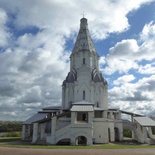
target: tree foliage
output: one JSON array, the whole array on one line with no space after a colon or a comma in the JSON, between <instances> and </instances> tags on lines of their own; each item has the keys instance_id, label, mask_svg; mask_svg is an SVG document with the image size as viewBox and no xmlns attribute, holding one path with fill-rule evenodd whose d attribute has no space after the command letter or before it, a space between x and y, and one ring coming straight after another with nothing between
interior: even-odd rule
<instances>
[{"instance_id":1,"label":"tree foliage","mask_svg":"<svg viewBox=\"0 0 155 155\"><path fill-rule=\"evenodd\" d=\"M0 122L0 132L12 132L21 131L22 129L22 123L20 122Z\"/></svg>"},{"instance_id":2,"label":"tree foliage","mask_svg":"<svg viewBox=\"0 0 155 155\"><path fill-rule=\"evenodd\" d=\"M132 137L132 131L128 129L124 129L123 133L123 137L133 138Z\"/></svg>"}]
</instances>

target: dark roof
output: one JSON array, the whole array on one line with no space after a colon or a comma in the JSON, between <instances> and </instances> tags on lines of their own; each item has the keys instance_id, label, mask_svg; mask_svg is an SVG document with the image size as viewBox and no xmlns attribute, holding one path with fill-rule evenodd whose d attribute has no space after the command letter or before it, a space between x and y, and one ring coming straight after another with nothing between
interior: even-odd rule
<instances>
[{"instance_id":1,"label":"dark roof","mask_svg":"<svg viewBox=\"0 0 155 155\"><path fill-rule=\"evenodd\" d=\"M34 115L22 123L23 124L31 124L38 121L42 120L48 117L48 113L38 113Z\"/></svg>"},{"instance_id":2,"label":"dark roof","mask_svg":"<svg viewBox=\"0 0 155 155\"><path fill-rule=\"evenodd\" d=\"M45 110L58 110L62 109L62 106L52 106L43 108L41 109Z\"/></svg>"},{"instance_id":3,"label":"dark roof","mask_svg":"<svg viewBox=\"0 0 155 155\"><path fill-rule=\"evenodd\" d=\"M155 121L147 117L133 117L135 121L136 120L141 126L147 127L150 127L155 126Z\"/></svg>"},{"instance_id":4,"label":"dark roof","mask_svg":"<svg viewBox=\"0 0 155 155\"><path fill-rule=\"evenodd\" d=\"M91 105L73 105L71 109L69 110L72 111L77 111L79 112L86 111L84 112L89 111L94 111L93 106Z\"/></svg>"},{"instance_id":5,"label":"dark roof","mask_svg":"<svg viewBox=\"0 0 155 155\"><path fill-rule=\"evenodd\" d=\"M122 113L134 116L141 116L143 115L133 113L131 112L124 111L120 110L121 112Z\"/></svg>"},{"instance_id":6,"label":"dark roof","mask_svg":"<svg viewBox=\"0 0 155 155\"><path fill-rule=\"evenodd\" d=\"M105 85L107 85L107 82L103 77L102 75L95 67L92 72L92 80L96 83L97 82L101 82Z\"/></svg>"},{"instance_id":7,"label":"dark roof","mask_svg":"<svg viewBox=\"0 0 155 155\"><path fill-rule=\"evenodd\" d=\"M83 100L83 101L72 103L72 105L94 105L94 103L86 102L88 101Z\"/></svg>"},{"instance_id":8,"label":"dark roof","mask_svg":"<svg viewBox=\"0 0 155 155\"><path fill-rule=\"evenodd\" d=\"M67 83L75 83L73 82L77 80L77 73L76 69L73 68L72 71L69 72L66 78L63 82L63 85Z\"/></svg>"}]
</instances>

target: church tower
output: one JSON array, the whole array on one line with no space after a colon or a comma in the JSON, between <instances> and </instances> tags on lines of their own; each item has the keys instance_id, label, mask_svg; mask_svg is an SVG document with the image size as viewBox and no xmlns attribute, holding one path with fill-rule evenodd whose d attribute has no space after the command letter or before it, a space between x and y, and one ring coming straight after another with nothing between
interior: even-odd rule
<instances>
[{"instance_id":1,"label":"church tower","mask_svg":"<svg viewBox=\"0 0 155 155\"><path fill-rule=\"evenodd\" d=\"M80 21L80 28L74 47L70 57L70 71L67 76L62 85L62 103L63 109L69 110L72 106L75 103L83 101L83 103L89 103L94 105L94 107L99 108L104 110L108 110L108 101L107 88L107 84L106 80L102 77L102 75L99 71L99 56L95 48L88 29L87 19L83 17Z\"/></svg>"},{"instance_id":2,"label":"church tower","mask_svg":"<svg viewBox=\"0 0 155 155\"><path fill-rule=\"evenodd\" d=\"M80 22L80 29L72 52L70 58L70 70L66 78L63 82L62 87L62 106L52 106L44 108L36 114L22 123L22 140L32 140L32 143L38 143L42 142L46 144L61 144L70 143L70 145L85 145L102 144L117 141L123 141L123 130L125 129L132 130L132 137L139 142L143 143L154 144L154 139L153 134L149 128L155 126L155 122L146 117L130 112L126 112L121 110L115 109L108 109L107 83L99 71L99 57L95 48L88 29L87 18L82 18ZM123 121L121 118L121 114L125 114L131 117L131 121ZM149 121L150 124L142 123Z\"/></svg>"}]
</instances>

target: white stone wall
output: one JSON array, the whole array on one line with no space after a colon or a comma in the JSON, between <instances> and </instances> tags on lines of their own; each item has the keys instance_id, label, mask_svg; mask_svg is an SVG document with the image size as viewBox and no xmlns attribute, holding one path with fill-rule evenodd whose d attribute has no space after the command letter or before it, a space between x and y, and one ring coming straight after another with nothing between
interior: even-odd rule
<instances>
[{"instance_id":1,"label":"white stone wall","mask_svg":"<svg viewBox=\"0 0 155 155\"><path fill-rule=\"evenodd\" d=\"M25 137L26 131L26 125L22 125L22 138L20 139L25 140L26 136Z\"/></svg>"},{"instance_id":2,"label":"white stone wall","mask_svg":"<svg viewBox=\"0 0 155 155\"><path fill-rule=\"evenodd\" d=\"M94 83L91 79L91 70L89 70L89 68L84 67L78 71L78 74L77 81L73 83L67 83L64 87L63 85L62 92L63 90L62 97L63 108L67 108L70 109L71 105L71 103L78 102L83 100L83 91L85 91L85 101L96 104L98 103L99 108L103 108L104 110L108 110L108 99L107 86L105 86L101 83Z\"/></svg>"},{"instance_id":3,"label":"white stone wall","mask_svg":"<svg viewBox=\"0 0 155 155\"><path fill-rule=\"evenodd\" d=\"M148 143L147 134L147 132L146 127L141 126L139 123L136 123L136 133L138 142L143 143Z\"/></svg>"},{"instance_id":4,"label":"white stone wall","mask_svg":"<svg viewBox=\"0 0 155 155\"><path fill-rule=\"evenodd\" d=\"M75 92L75 98L74 102L78 102L84 100L83 97L83 91L85 91L85 99L87 102L91 102L91 93L90 80L91 82L90 72L87 71L87 68L83 68L82 71L81 69L78 75L78 78L77 79L78 83L75 87L76 91Z\"/></svg>"},{"instance_id":5,"label":"white stone wall","mask_svg":"<svg viewBox=\"0 0 155 155\"><path fill-rule=\"evenodd\" d=\"M38 123L33 123L33 132L32 143L35 143L38 139L38 134L39 128L38 130L39 126Z\"/></svg>"},{"instance_id":6,"label":"white stone wall","mask_svg":"<svg viewBox=\"0 0 155 155\"><path fill-rule=\"evenodd\" d=\"M83 52L81 51L82 52L77 52L71 55L70 60L70 65L71 63L70 68L71 66L70 71L74 68L77 70L80 68L82 68L84 66L88 67L92 69L96 68L99 69L98 61L98 57L97 54L92 53L91 54L88 50ZM85 58L85 64L83 64L83 58Z\"/></svg>"},{"instance_id":7,"label":"white stone wall","mask_svg":"<svg viewBox=\"0 0 155 155\"><path fill-rule=\"evenodd\" d=\"M64 83L66 84L62 86L62 100L63 108L70 109L70 104L74 102L78 102L83 100L83 91L85 91L86 96L85 100L88 102L95 103L93 104L98 103L99 107L104 109L107 110L108 108L108 103L107 86L103 86L103 82L94 83L92 80L92 71L95 67L98 71L99 69L99 64L98 60L99 58L96 52L93 44L89 35L84 33L84 34L83 38L81 33L80 33L76 42L75 48L74 48L73 52L70 57L70 70L71 72L74 68L77 72L77 81L74 81L74 83ZM86 25L82 25L84 26L88 27ZM84 60L85 58L85 63L83 62Z\"/></svg>"},{"instance_id":8,"label":"white stone wall","mask_svg":"<svg viewBox=\"0 0 155 155\"><path fill-rule=\"evenodd\" d=\"M77 145L76 142L76 138L80 136L82 136L86 137L87 141L87 145L92 145L92 139L93 135L92 124L88 124L89 123L85 124L81 124L83 125L79 124L75 124L73 125L72 123L71 132L71 145Z\"/></svg>"},{"instance_id":9,"label":"white stone wall","mask_svg":"<svg viewBox=\"0 0 155 155\"><path fill-rule=\"evenodd\" d=\"M115 141L115 137L114 126L114 121L112 120L108 120L108 124L109 136L110 140L109 138L109 142L114 142Z\"/></svg>"},{"instance_id":10,"label":"white stone wall","mask_svg":"<svg viewBox=\"0 0 155 155\"><path fill-rule=\"evenodd\" d=\"M115 128L118 128L119 132L119 141L122 141L123 139L123 124L121 120L115 120Z\"/></svg>"},{"instance_id":11,"label":"white stone wall","mask_svg":"<svg viewBox=\"0 0 155 155\"><path fill-rule=\"evenodd\" d=\"M46 123L41 123L40 126L41 130L40 128L41 132L40 130L41 134L40 137L41 139L45 139L46 137L45 131L45 127Z\"/></svg>"},{"instance_id":12,"label":"white stone wall","mask_svg":"<svg viewBox=\"0 0 155 155\"><path fill-rule=\"evenodd\" d=\"M60 118L59 121L58 129L60 129L70 124L71 124L71 118Z\"/></svg>"},{"instance_id":13,"label":"white stone wall","mask_svg":"<svg viewBox=\"0 0 155 155\"><path fill-rule=\"evenodd\" d=\"M71 145L76 145L76 141L77 137L82 136L86 137L87 141L87 145L92 145L93 131L93 122L94 112L88 112L88 122L77 122L77 112L72 112L71 115L71 130L70 128L71 134L70 133L71 139Z\"/></svg>"},{"instance_id":14,"label":"white stone wall","mask_svg":"<svg viewBox=\"0 0 155 155\"><path fill-rule=\"evenodd\" d=\"M93 135L94 143L107 143L109 142L108 131L108 124L107 120L106 120L103 118L94 118L93 121Z\"/></svg>"}]
</instances>

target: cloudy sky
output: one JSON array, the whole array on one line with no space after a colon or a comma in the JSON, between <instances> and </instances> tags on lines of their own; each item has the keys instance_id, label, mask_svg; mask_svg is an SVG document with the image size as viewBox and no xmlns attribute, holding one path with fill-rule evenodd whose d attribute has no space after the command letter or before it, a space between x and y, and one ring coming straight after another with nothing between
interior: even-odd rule
<instances>
[{"instance_id":1,"label":"cloudy sky","mask_svg":"<svg viewBox=\"0 0 155 155\"><path fill-rule=\"evenodd\" d=\"M96 48L100 56L100 69L103 75L107 79L109 86L109 108L117 108L141 114L151 115L155 115L155 8L155 0L66 0L0 0L0 120L25 120L39 110L44 107L61 104L61 85L69 70L69 55L71 54L78 31L82 12L85 11L85 17L88 19L89 29Z\"/></svg>"}]
</instances>

